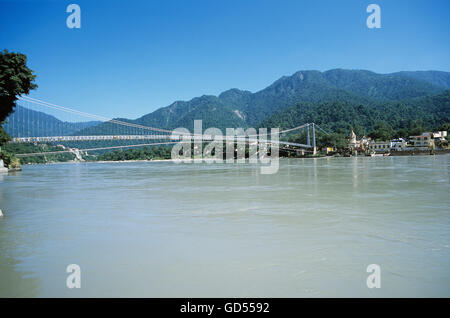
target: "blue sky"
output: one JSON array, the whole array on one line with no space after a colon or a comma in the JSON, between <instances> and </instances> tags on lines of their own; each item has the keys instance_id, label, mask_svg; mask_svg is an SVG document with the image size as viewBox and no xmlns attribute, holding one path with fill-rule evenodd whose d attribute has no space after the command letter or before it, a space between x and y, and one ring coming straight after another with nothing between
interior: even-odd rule
<instances>
[{"instance_id":1,"label":"blue sky","mask_svg":"<svg viewBox=\"0 0 450 318\"><path fill-rule=\"evenodd\" d=\"M283 75L289 75L299 70L326 70L335 68L366 69L381 73L409 70L437 70L450 71L449 17L450 1L378 0L365 1L355 0L312 1L296 0L199 0L129 1L55 1L10 1L0 0L0 48L24 53L29 56L29 67L36 71L39 88L29 96L88 112L106 116L135 118L178 100L186 100L206 94L218 95L222 91L236 87L254 92L264 88ZM81 29L66 28L66 6L76 2L81 8ZM371 2L381 6L381 29L368 29L366 8Z\"/></svg>"}]
</instances>

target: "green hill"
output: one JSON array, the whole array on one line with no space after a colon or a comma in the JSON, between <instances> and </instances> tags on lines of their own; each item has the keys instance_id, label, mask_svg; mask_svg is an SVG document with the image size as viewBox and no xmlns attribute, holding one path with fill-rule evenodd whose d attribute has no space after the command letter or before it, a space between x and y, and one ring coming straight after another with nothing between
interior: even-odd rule
<instances>
[{"instance_id":1,"label":"green hill","mask_svg":"<svg viewBox=\"0 0 450 318\"><path fill-rule=\"evenodd\" d=\"M261 123L261 127L272 127L289 128L313 122L330 131L346 131L353 129L358 135L367 134L375 129L379 124L387 124L394 130L404 130L403 135L406 136L414 129L419 125L423 128L418 131L428 129L436 129L450 122L450 89L438 95L396 101L376 102L369 105L360 103L356 100L338 100L315 103L305 102L301 102L282 110L267 118Z\"/></svg>"},{"instance_id":2,"label":"green hill","mask_svg":"<svg viewBox=\"0 0 450 318\"><path fill-rule=\"evenodd\" d=\"M450 89L450 73L448 72L436 71L404 71L402 72L395 73L392 75L400 75L424 81L431 84L448 89Z\"/></svg>"},{"instance_id":3,"label":"green hill","mask_svg":"<svg viewBox=\"0 0 450 318\"><path fill-rule=\"evenodd\" d=\"M118 119L130 123L170 130L179 127L185 127L192 131L194 119L203 119L203 128L214 127L222 129L229 127L254 127L269 123L278 125L283 117L282 126L291 127L298 123L328 118L330 120L334 119L335 126L360 126L370 129L375 121L386 120L399 127L405 125L404 121L421 119L433 126L445 119L446 111L438 108L438 103L425 104L426 99L441 93L450 86L450 73L434 71L404 72L381 74L363 70L350 70L336 69L324 72L314 71L299 71L290 76L284 76L266 88L255 93L234 88L226 91L217 96L206 95L187 101L178 101L134 120L121 118ZM136 129L128 128L107 122L103 123L96 122L74 123L63 122L52 116L25 109L19 106L11 117L17 120L15 126L5 124L4 126L10 135L33 136L76 134L87 135L119 134L133 134L143 132ZM362 121L363 116L370 116L370 120ZM362 112L361 118L357 118L357 111ZM392 114L384 119L385 114ZM39 116L39 121L34 120Z\"/></svg>"},{"instance_id":4,"label":"green hill","mask_svg":"<svg viewBox=\"0 0 450 318\"><path fill-rule=\"evenodd\" d=\"M337 69L324 72L314 71L299 71L290 76L284 76L263 90L253 93L237 89L232 89L224 92L218 96L201 96L188 101L177 101L167 106L134 120L124 119L125 121L146 126L170 129L181 127L192 129L194 119L203 119L203 127L215 127L219 128L257 126L265 119L282 110L298 103L318 103L338 101L360 104L370 107L383 102L416 98L434 95L441 93L449 86L450 73L433 71L419 72L401 72L389 74L379 74L364 70L352 70ZM122 133L126 129L105 123L95 127L91 127L78 132L82 134Z\"/></svg>"}]
</instances>

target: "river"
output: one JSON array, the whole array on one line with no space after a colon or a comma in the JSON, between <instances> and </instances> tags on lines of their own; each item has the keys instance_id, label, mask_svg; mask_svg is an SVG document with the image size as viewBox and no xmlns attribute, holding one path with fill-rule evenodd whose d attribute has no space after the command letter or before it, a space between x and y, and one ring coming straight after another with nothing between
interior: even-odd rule
<instances>
[{"instance_id":1,"label":"river","mask_svg":"<svg viewBox=\"0 0 450 318\"><path fill-rule=\"evenodd\" d=\"M23 171L0 176L0 207L5 215L0 221L0 297L308 297L450 297L450 262L449 155L434 156L296 159L281 159L278 174L262 175L258 165L242 164L177 164L170 162L80 163L24 166ZM78 264L81 270L81 288L68 289L66 285L68 264ZM371 274L366 271L369 264L379 264L381 288L367 288L366 279Z\"/></svg>"}]
</instances>

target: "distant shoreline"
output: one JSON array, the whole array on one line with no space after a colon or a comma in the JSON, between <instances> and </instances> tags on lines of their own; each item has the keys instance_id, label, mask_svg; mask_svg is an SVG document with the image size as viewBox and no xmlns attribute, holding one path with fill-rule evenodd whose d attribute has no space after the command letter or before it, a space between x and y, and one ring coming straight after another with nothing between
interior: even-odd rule
<instances>
[{"instance_id":1,"label":"distant shoreline","mask_svg":"<svg viewBox=\"0 0 450 318\"><path fill-rule=\"evenodd\" d=\"M332 156L310 157L301 157L297 158L291 157L292 158L286 157L282 157L279 159L313 159L336 158L378 158L401 157L405 157L425 156L442 155L446 155L450 154L450 150L445 152L438 152L434 154L425 153L403 154L392 154L392 153L388 156L378 156L374 157L368 156ZM73 161L59 162L37 163L31 163L22 165L22 166L35 165L48 165L61 164L92 163L124 163L147 162L175 162L178 160L170 159L156 159L152 160L142 159L137 160L115 160L107 161L109 160L95 161ZM201 159L203 160L193 163L198 163L205 162L205 160Z\"/></svg>"},{"instance_id":2,"label":"distant shoreline","mask_svg":"<svg viewBox=\"0 0 450 318\"><path fill-rule=\"evenodd\" d=\"M143 162L166 162L175 161L172 159L160 159L150 160L142 159L140 160L114 160L108 161L104 160L100 161L73 161L57 162L37 163L30 163L22 165L23 166L36 165L44 165L61 164L65 164L69 163L73 164L78 163L122 163Z\"/></svg>"}]
</instances>

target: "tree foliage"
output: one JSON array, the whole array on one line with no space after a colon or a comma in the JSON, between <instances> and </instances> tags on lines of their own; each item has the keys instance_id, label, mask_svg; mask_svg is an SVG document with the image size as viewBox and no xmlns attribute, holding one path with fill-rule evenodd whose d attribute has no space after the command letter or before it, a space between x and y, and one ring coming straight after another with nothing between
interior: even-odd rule
<instances>
[{"instance_id":1,"label":"tree foliage","mask_svg":"<svg viewBox=\"0 0 450 318\"><path fill-rule=\"evenodd\" d=\"M9 140L10 142L11 137L7 134L1 126L0 127L0 147L4 144L8 142Z\"/></svg>"},{"instance_id":2,"label":"tree foliage","mask_svg":"<svg viewBox=\"0 0 450 318\"><path fill-rule=\"evenodd\" d=\"M36 75L34 75L32 70L27 67L27 58L24 54L5 51L0 52L0 123L4 121L9 114L14 110L15 102L20 95L24 94L28 94L30 90L34 89L38 86L34 82Z\"/></svg>"},{"instance_id":3,"label":"tree foliage","mask_svg":"<svg viewBox=\"0 0 450 318\"><path fill-rule=\"evenodd\" d=\"M65 162L70 161L75 159L75 154L67 152L58 154L44 154L47 152L53 152L63 150L59 147L55 146L50 143L44 144L20 143L7 143L3 148L6 152L9 159L13 162L13 156L17 154L32 153L43 153L43 155L39 155L29 156L20 157L20 163L23 164L37 163L60 162Z\"/></svg>"},{"instance_id":4,"label":"tree foliage","mask_svg":"<svg viewBox=\"0 0 450 318\"><path fill-rule=\"evenodd\" d=\"M154 146L150 147L144 147L140 149L129 149L124 151L118 150L100 155L97 159L100 161L114 161L137 160L148 160L167 159L171 159L171 147L167 146Z\"/></svg>"},{"instance_id":5,"label":"tree foliage","mask_svg":"<svg viewBox=\"0 0 450 318\"><path fill-rule=\"evenodd\" d=\"M262 122L261 127L279 127L283 129L290 128L313 122L330 132L348 134L351 129L359 136L365 135L376 139L385 140L398 137L408 137L412 135L418 135L426 131L435 130L446 130L446 123L450 123L450 89L438 95L397 101L362 104L352 100L343 101L339 100L316 103L298 103L275 114Z\"/></svg>"}]
</instances>

